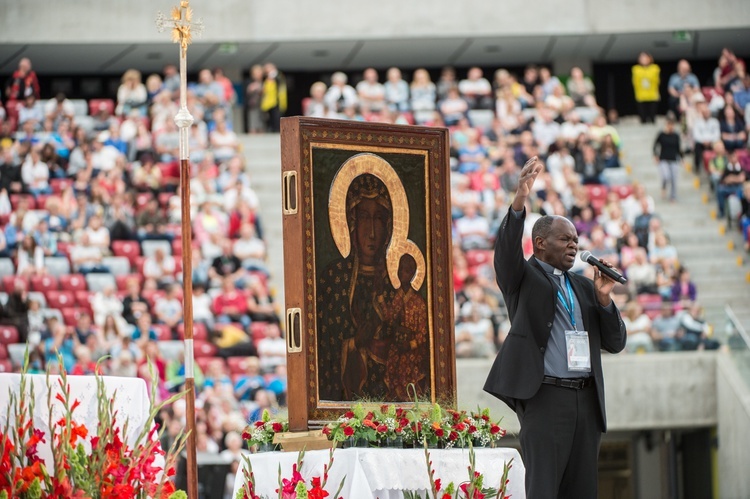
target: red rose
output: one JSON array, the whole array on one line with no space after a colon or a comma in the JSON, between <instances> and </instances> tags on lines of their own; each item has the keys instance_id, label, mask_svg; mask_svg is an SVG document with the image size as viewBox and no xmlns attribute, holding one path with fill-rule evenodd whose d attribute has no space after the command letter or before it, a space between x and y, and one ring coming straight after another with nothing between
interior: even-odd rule
<instances>
[{"instance_id":1,"label":"red rose","mask_svg":"<svg viewBox=\"0 0 750 499\"><path fill-rule=\"evenodd\" d=\"M262 421L258 421L256 422L255 422L254 426L257 428L263 427L265 423Z\"/></svg>"},{"instance_id":2,"label":"red rose","mask_svg":"<svg viewBox=\"0 0 750 499\"><path fill-rule=\"evenodd\" d=\"M455 422L459 421L461 416L460 413L456 412L452 412L454 413L452 414L454 422Z\"/></svg>"},{"instance_id":3,"label":"red rose","mask_svg":"<svg viewBox=\"0 0 750 499\"><path fill-rule=\"evenodd\" d=\"M449 435L449 439L450 441L454 441L458 439L458 433L454 432L456 431L451 431Z\"/></svg>"},{"instance_id":4,"label":"red rose","mask_svg":"<svg viewBox=\"0 0 750 499\"><path fill-rule=\"evenodd\" d=\"M409 422L407 418L401 418L399 422L399 425L402 427L407 427L409 424Z\"/></svg>"},{"instance_id":5,"label":"red rose","mask_svg":"<svg viewBox=\"0 0 750 499\"><path fill-rule=\"evenodd\" d=\"M245 440L249 440L251 437L251 433L246 430L242 432L242 438ZM93 443L92 444L93 446Z\"/></svg>"},{"instance_id":6,"label":"red rose","mask_svg":"<svg viewBox=\"0 0 750 499\"><path fill-rule=\"evenodd\" d=\"M482 414L481 419L487 422L488 420L489 422L489 416L485 415L483 415Z\"/></svg>"},{"instance_id":7,"label":"red rose","mask_svg":"<svg viewBox=\"0 0 750 499\"><path fill-rule=\"evenodd\" d=\"M380 410L383 413L387 413L388 411L388 405L381 405Z\"/></svg>"},{"instance_id":8,"label":"red rose","mask_svg":"<svg viewBox=\"0 0 750 499\"><path fill-rule=\"evenodd\" d=\"M435 435L438 437L443 437L444 435L444 430L441 428L435 430Z\"/></svg>"},{"instance_id":9,"label":"red rose","mask_svg":"<svg viewBox=\"0 0 750 499\"><path fill-rule=\"evenodd\" d=\"M455 425L454 428L457 431L462 431L466 428L465 424L461 422Z\"/></svg>"},{"instance_id":10,"label":"red rose","mask_svg":"<svg viewBox=\"0 0 750 499\"><path fill-rule=\"evenodd\" d=\"M331 429L327 426L326 426L322 428L322 433L327 436L330 435L331 431Z\"/></svg>"},{"instance_id":11,"label":"red rose","mask_svg":"<svg viewBox=\"0 0 750 499\"><path fill-rule=\"evenodd\" d=\"M354 418L355 415L354 414L352 411L347 411L344 415L344 417L349 419Z\"/></svg>"},{"instance_id":12,"label":"red rose","mask_svg":"<svg viewBox=\"0 0 750 499\"><path fill-rule=\"evenodd\" d=\"M344 426L343 431L345 436L349 437L353 435L354 434L354 430L352 427L348 426Z\"/></svg>"},{"instance_id":13,"label":"red rose","mask_svg":"<svg viewBox=\"0 0 750 499\"><path fill-rule=\"evenodd\" d=\"M374 418L374 413L372 412L368 412L364 419L367 420L373 420Z\"/></svg>"},{"instance_id":14,"label":"red rose","mask_svg":"<svg viewBox=\"0 0 750 499\"><path fill-rule=\"evenodd\" d=\"M398 434L402 433L402 427L398 427L393 431Z\"/></svg>"},{"instance_id":15,"label":"red rose","mask_svg":"<svg viewBox=\"0 0 750 499\"><path fill-rule=\"evenodd\" d=\"M470 425L468 431L469 434L472 434L477 431L477 429L474 425Z\"/></svg>"},{"instance_id":16,"label":"red rose","mask_svg":"<svg viewBox=\"0 0 750 499\"><path fill-rule=\"evenodd\" d=\"M380 433L384 433L387 432L388 429L386 425L385 424L381 424L379 425L378 425L376 430Z\"/></svg>"},{"instance_id":17,"label":"red rose","mask_svg":"<svg viewBox=\"0 0 750 499\"><path fill-rule=\"evenodd\" d=\"M274 422L272 425L272 428L275 433L279 433L283 431L283 426L282 424L278 422Z\"/></svg>"},{"instance_id":18,"label":"red rose","mask_svg":"<svg viewBox=\"0 0 750 499\"><path fill-rule=\"evenodd\" d=\"M490 433L494 435L495 434L499 433L501 430L501 428L497 425L495 425L493 424L490 429Z\"/></svg>"}]
</instances>

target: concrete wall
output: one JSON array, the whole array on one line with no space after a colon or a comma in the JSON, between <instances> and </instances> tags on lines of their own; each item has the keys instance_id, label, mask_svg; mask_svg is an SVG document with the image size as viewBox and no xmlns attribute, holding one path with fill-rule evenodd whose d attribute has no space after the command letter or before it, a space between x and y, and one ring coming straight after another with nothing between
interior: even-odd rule
<instances>
[{"instance_id":1,"label":"concrete wall","mask_svg":"<svg viewBox=\"0 0 750 499\"><path fill-rule=\"evenodd\" d=\"M613 432L646 429L668 429L713 426L717 424L716 371L716 354L708 352L685 353L662 353L658 355L604 355L603 362L608 421L609 430ZM459 407L469 409L478 405L491 408L493 412L503 416L508 430L513 432L518 430L517 417L503 403L481 390L492 361L476 359L460 359L457 365Z\"/></svg>"},{"instance_id":2,"label":"concrete wall","mask_svg":"<svg viewBox=\"0 0 750 499\"><path fill-rule=\"evenodd\" d=\"M547 35L618 33L742 27L750 24L750 2L743 0L659 0L630 0L626 2L615 0L541 0L532 4L525 0L506 0L499 2L480 0L422 0L405 2L401 0L330 0L322 2L310 2L299 0L223 0L216 2L193 0L190 4L211 28L202 39L206 41L295 41L330 39L371 39L471 36ZM47 0L0 0L0 43L130 43L161 42L165 39L152 27L157 10L167 13L178 0L84 0L51 2Z\"/></svg>"},{"instance_id":3,"label":"concrete wall","mask_svg":"<svg viewBox=\"0 0 750 499\"><path fill-rule=\"evenodd\" d=\"M718 364L717 384L718 400L718 468L720 488L720 498L750 498L750 389L740 376L734 363L727 355L722 355Z\"/></svg>"}]
</instances>

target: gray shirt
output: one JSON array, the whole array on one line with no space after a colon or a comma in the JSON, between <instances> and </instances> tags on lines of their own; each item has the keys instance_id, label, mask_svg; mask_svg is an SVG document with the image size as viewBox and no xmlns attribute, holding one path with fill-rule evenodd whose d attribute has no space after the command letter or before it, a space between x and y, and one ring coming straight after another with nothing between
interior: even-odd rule
<instances>
[{"instance_id":1,"label":"gray shirt","mask_svg":"<svg viewBox=\"0 0 750 499\"><path fill-rule=\"evenodd\" d=\"M575 328L572 321L571 317L562 300L558 296L552 328L544 357L544 371L545 375L562 378L574 378L587 377L590 373L568 370L565 331L576 329L580 331L584 330L581 308L577 298L573 291L572 298L574 306ZM540 260L536 260L550 277L557 289L570 305L571 298L568 294L568 287L564 281L568 278L566 273Z\"/></svg>"}]
</instances>

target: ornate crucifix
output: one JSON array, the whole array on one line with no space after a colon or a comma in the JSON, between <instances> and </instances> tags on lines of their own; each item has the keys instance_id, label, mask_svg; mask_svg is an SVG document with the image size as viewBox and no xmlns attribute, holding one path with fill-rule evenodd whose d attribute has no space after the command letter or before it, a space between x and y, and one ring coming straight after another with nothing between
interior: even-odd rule
<instances>
[{"instance_id":1,"label":"ornate crucifix","mask_svg":"<svg viewBox=\"0 0 750 499\"><path fill-rule=\"evenodd\" d=\"M181 0L179 6L172 9L170 20L162 14L158 14L156 24L160 32L171 27L172 41L180 44L180 108L174 119L179 129L180 173L182 248L183 279L184 333L184 349L187 429L189 433L187 441L187 492L190 499L198 498L196 442L194 361L192 295L192 263L190 191L189 130L194 120L187 107L186 90L186 76L187 66L186 62L187 48L192 41L193 34L198 35L204 30L202 21L192 22L192 10L189 6L189 0Z\"/></svg>"}]
</instances>

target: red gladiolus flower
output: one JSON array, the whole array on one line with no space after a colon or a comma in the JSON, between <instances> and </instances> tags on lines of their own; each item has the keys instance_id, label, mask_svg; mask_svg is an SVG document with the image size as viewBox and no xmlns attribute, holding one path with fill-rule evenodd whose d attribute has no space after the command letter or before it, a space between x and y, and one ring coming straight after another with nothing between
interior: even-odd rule
<instances>
[{"instance_id":1,"label":"red gladiolus flower","mask_svg":"<svg viewBox=\"0 0 750 499\"><path fill-rule=\"evenodd\" d=\"M441 499L452 499L451 495L447 493L446 493L441 496Z\"/></svg>"},{"instance_id":2,"label":"red gladiolus flower","mask_svg":"<svg viewBox=\"0 0 750 499\"><path fill-rule=\"evenodd\" d=\"M349 437L353 435L354 434L354 430L352 427L348 426L344 426L343 428L343 432L345 436Z\"/></svg>"},{"instance_id":3,"label":"red gladiolus flower","mask_svg":"<svg viewBox=\"0 0 750 499\"><path fill-rule=\"evenodd\" d=\"M74 446L78 438L79 437L85 439L88 434L88 429L83 425L79 425L72 421L71 420L71 425L70 444Z\"/></svg>"},{"instance_id":4,"label":"red gladiolus flower","mask_svg":"<svg viewBox=\"0 0 750 499\"><path fill-rule=\"evenodd\" d=\"M283 426L282 424L278 422L274 422L272 425L272 428L275 433L279 433L283 431Z\"/></svg>"},{"instance_id":5,"label":"red gladiolus flower","mask_svg":"<svg viewBox=\"0 0 750 499\"><path fill-rule=\"evenodd\" d=\"M441 478L440 480L439 478L434 480L435 488L436 491L440 491L441 487Z\"/></svg>"},{"instance_id":6,"label":"red gladiolus flower","mask_svg":"<svg viewBox=\"0 0 750 499\"><path fill-rule=\"evenodd\" d=\"M323 489L322 490L320 477L313 477L311 483L312 487L308 492L308 499L323 499L329 496L329 493Z\"/></svg>"}]
</instances>

